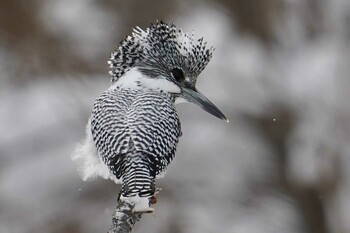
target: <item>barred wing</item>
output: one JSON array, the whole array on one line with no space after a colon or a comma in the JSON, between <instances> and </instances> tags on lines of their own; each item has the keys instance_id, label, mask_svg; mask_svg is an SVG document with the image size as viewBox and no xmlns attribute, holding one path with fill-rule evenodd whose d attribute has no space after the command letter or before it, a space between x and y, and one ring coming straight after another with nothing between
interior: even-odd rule
<instances>
[{"instance_id":1,"label":"barred wing","mask_svg":"<svg viewBox=\"0 0 350 233\"><path fill-rule=\"evenodd\" d=\"M176 146L181 133L181 129L179 119L174 107L174 104L171 96L164 93L149 91L118 89L105 91L96 101L93 108L91 124L93 137L100 156L104 162L116 176L119 180L126 165L126 160L134 155L140 156L140 160L147 161L152 175L157 175L164 171L175 155Z\"/></svg>"}]
</instances>

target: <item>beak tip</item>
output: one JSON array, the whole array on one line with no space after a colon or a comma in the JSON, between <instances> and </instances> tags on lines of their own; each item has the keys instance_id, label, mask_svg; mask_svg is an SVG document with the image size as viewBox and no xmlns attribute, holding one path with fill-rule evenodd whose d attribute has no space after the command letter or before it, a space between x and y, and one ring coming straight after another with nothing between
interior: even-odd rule
<instances>
[{"instance_id":1,"label":"beak tip","mask_svg":"<svg viewBox=\"0 0 350 233\"><path fill-rule=\"evenodd\" d=\"M220 119L221 119L229 123L229 121L225 115L208 99L205 96L195 89L193 89L184 87L183 86L182 91L183 98L187 99L188 101L198 105L203 109L209 113Z\"/></svg>"}]
</instances>

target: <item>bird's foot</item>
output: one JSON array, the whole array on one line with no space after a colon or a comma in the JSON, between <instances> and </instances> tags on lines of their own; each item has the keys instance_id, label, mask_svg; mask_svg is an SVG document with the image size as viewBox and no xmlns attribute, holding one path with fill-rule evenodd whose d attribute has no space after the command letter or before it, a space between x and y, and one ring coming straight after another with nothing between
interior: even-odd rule
<instances>
[{"instance_id":1,"label":"bird's foot","mask_svg":"<svg viewBox=\"0 0 350 233\"><path fill-rule=\"evenodd\" d=\"M156 210L153 208L149 208L151 207L144 209L135 209L135 208L134 206L133 213L138 214L148 213L152 213Z\"/></svg>"},{"instance_id":2,"label":"bird's foot","mask_svg":"<svg viewBox=\"0 0 350 233\"><path fill-rule=\"evenodd\" d=\"M156 204L157 202L157 195L161 190L161 188L156 188L153 195L150 197L141 197L137 195L137 196L126 197L121 194L119 194L118 200L132 204L134 206L132 210L133 213L143 214L144 213L152 213L156 210L155 209L150 207L152 204Z\"/></svg>"}]
</instances>

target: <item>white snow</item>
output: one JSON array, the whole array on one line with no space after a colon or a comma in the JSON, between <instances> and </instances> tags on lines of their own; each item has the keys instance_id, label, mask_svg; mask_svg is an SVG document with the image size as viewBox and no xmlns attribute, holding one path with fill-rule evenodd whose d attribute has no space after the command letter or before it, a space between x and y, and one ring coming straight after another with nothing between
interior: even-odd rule
<instances>
[{"instance_id":1,"label":"white snow","mask_svg":"<svg viewBox=\"0 0 350 233\"><path fill-rule=\"evenodd\" d=\"M149 199L148 197L138 197L140 196L124 197L122 194L120 197L120 200L131 204L134 205L133 210L131 211L136 212L152 212L155 210L152 208L150 208Z\"/></svg>"}]
</instances>

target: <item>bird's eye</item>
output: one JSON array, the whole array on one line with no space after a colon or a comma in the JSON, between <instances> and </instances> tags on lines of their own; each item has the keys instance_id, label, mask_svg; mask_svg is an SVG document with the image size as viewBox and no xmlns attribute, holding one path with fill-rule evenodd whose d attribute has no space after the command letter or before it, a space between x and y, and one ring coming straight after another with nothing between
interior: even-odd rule
<instances>
[{"instance_id":1,"label":"bird's eye","mask_svg":"<svg viewBox=\"0 0 350 233\"><path fill-rule=\"evenodd\" d=\"M184 80L185 79L184 74L182 70L178 68L173 68L171 72L173 76L176 80L176 81L180 82Z\"/></svg>"}]
</instances>

